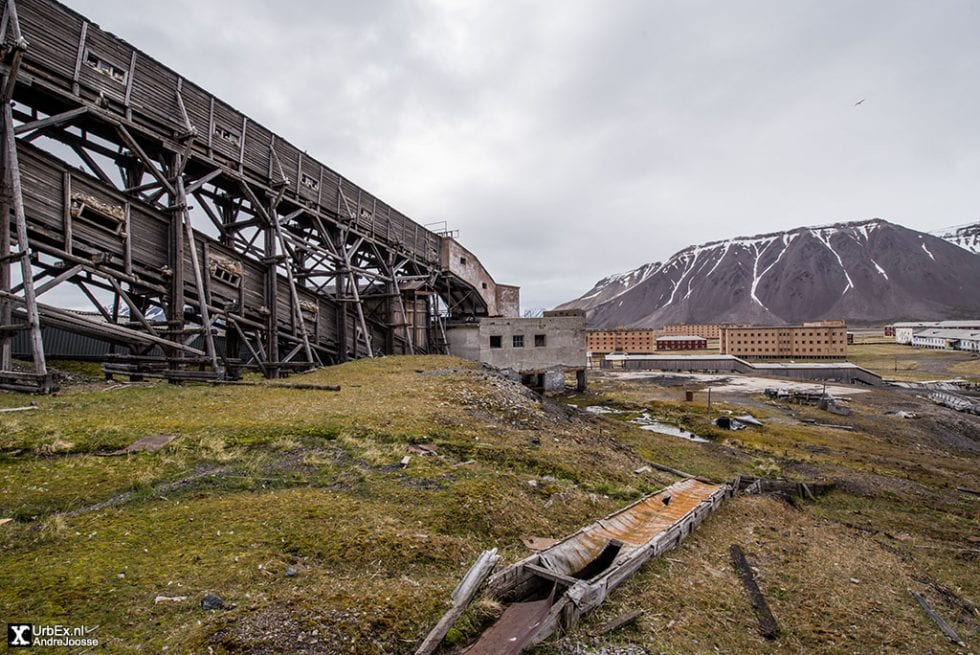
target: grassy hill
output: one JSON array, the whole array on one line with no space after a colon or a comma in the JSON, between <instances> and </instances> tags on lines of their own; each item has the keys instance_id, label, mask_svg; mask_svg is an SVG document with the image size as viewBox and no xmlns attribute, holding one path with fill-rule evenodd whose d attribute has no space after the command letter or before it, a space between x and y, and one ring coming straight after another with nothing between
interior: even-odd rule
<instances>
[{"instance_id":1,"label":"grassy hill","mask_svg":"<svg viewBox=\"0 0 980 655\"><path fill-rule=\"evenodd\" d=\"M980 487L976 452L923 442L917 449L874 428L874 408L859 433L837 434L810 425L723 434L705 424L699 413L677 401L651 400L621 383L599 381L592 392L561 402L546 400L469 362L449 357L403 357L357 361L288 380L341 386L341 392L234 386L91 383L37 399L37 410L0 414L0 516L15 519L0 527L0 605L7 620L96 626L107 652L410 653L445 609L449 593L481 550L498 546L506 563L527 554L520 537L563 535L677 479L666 472L634 473L647 459L722 481L739 472L809 478L822 474L842 481L842 489L800 510L766 497L731 500L674 554L649 565L578 631L538 652L569 652L588 626L628 609L647 609L637 626L608 637L661 652L958 652L942 638L910 598L907 588L923 591L969 643L976 643L978 585L978 502L951 487ZM754 617L727 558L727 545L738 541L746 548L785 634L767 644L753 631ZM613 403L630 411L651 410L714 437L712 444L690 443L569 407L567 403ZM498 608L479 602L459 622L450 639L470 637ZM105 456L152 434L177 436L160 451ZM208 591L234 608L206 612L198 604ZM25 405L27 397L0 393L0 408ZM418 444L435 447L432 455L418 455Z\"/></svg>"}]
</instances>

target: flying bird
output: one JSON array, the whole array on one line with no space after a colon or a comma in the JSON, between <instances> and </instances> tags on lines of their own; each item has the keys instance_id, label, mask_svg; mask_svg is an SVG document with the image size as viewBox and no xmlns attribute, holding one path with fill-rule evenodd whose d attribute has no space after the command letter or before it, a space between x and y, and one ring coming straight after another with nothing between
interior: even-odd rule
<instances>
[{"instance_id":1,"label":"flying bird","mask_svg":"<svg viewBox=\"0 0 980 655\"><path fill-rule=\"evenodd\" d=\"M863 97L862 99L855 103L854 106L857 106L862 104L865 100Z\"/></svg>"}]
</instances>

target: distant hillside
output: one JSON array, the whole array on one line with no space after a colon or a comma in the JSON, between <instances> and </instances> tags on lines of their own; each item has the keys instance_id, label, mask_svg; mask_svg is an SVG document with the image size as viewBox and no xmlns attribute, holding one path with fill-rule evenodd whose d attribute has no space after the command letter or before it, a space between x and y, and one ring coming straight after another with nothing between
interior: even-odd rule
<instances>
[{"instance_id":1,"label":"distant hillside","mask_svg":"<svg viewBox=\"0 0 980 655\"><path fill-rule=\"evenodd\" d=\"M932 232L931 234L963 248L975 254L980 254L980 222L976 223L948 228Z\"/></svg>"},{"instance_id":2,"label":"distant hillside","mask_svg":"<svg viewBox=\"0 0 980 655\"><path fill-rule=\"evenodd\" d=\"M980 260L959 243L875 219L716 241L686 248L660 264L650 264L625 274L607 277L581 297L560 306L587 309L590 327L659 327L668 323L699 322L744 322L778 324L836 318L854 322L954 318L980 315ZM970 233L960 239L969 243Z\"/></svg>"}]
</instances>

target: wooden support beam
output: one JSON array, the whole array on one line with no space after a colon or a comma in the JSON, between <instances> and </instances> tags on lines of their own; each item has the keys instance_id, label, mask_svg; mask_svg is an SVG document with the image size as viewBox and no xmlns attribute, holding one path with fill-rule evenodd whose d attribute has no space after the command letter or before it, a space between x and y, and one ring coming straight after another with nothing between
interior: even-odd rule
<instances>
[{"instance_id":1,"label":"wooden support beam","mask_svg":"<svg viewBox=\"0 0 980 655\"><path fill-rule=\"evenodd\" d=\"M3 105L3 130L5 146L4 163L6 186L14 212L18 248L23 253L29 253L30 249L16 142L14 135L12 109L9 103ZM21 269L23 284L24 300L28 322L31 326L31 335L32 353L35 375L47 377L47 371L39 317L30 258L24 255L21 259ZM43 385L46 392L50 389L50 381ZM5 216L4 221L10 220Z\"/></svg>"},{"instance_id":2,"label":"wooden support beam","mask_svg":"<svg viewBox=\"0 0 980 655\"><path fill-rule=\"evenodd\" d=\"M753 608L757 616L761 635L770 641L778 636L779 628L755 579L754 574L748 563L742 550L737 544L731 544L730 549L731 557L750 599Z\"/></svg>"}]
</instances>

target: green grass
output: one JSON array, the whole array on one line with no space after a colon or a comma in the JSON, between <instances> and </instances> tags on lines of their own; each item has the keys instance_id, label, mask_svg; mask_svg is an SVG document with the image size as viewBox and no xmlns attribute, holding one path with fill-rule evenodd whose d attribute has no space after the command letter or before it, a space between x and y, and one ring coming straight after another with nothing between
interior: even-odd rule
<instances>
[{"instance_id":1,"label":"green grass","mask_svg":"<svg viewBox=\"0 0 980 655\"><path fill-rule=\"evenodd\" d=\"M892 442L880 416L861 412L856 434L772 423L780 413L751 409L770 423L765 430L722 431L709 424L703 405L649 400L644 388L596 383L593 391L567 400L578 405L614 403L631 413L600 418L539 401L519 386L486 376L476 365L448 357L394 357L354 362L293 378L306 382L341 385L340 393L259 387L147 384L109 390L100 384L66 389L55 397L0 396L0 407L37 402L37 411L0 414L0 516L16 519L0 527L0 603L6 614L39 623L97 624L107 652L297 652L298 634L324 652L410 652L446 608L449 594L482 548L498 547L506 563L527 555L521 537L560 537L676 479L664 472L633 473L648 460L721 481L742 471L806 479L821 475L843 480L842 489L793 515L758 504L724 506L678 554L693 566L683 570L663 560L648 566L627 591L613 596L608 611L625 610L634 597L656 614L666 608L687 617L679 630L665 630L667 619L647 618L627 635L655 652L699 652L689 641L700 638L729 652L756 652L749 625L731 629L748 611L730 579L709 573L725 568L724 553L732 526L767 536L786 520L815 539L846 545L884 571L898 557L895 585L926 576L976 599L979 574L963 549L977 529L977 505L949 488L958 484L979 485L974 458ZM766 538L767 557L782 558L785 580L769 587L794 635L783 652L825 652L817 615L792 614L792 601L806 587L805 570L830 550L779 554L779 539ZM713 439L701 445L641 430L625 420L643 411ZM150 433L178 435L159 452L104 457ZM454 639L467 640L497 609L480 602L455 626ZM197 603L210 590L237 608L207 613ZM400 461L414 443L433 444L437 454ZM889 597L885 615L910 618L902 601ZM838 630L849 620L835 609L827 620ZM854 648L874 646L871 627ZM156 596L187 596L186 601L153 603ZM746 407L717 402L714 409L742 412ZM286 566L298 569L298 577L285 577ZM94 511L90 507L114 499L116 503Z\"/></svg>"}]
</instances>

